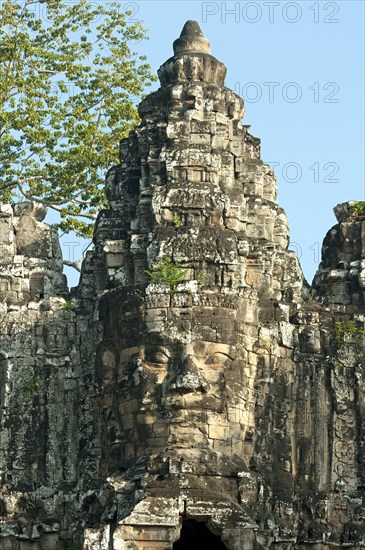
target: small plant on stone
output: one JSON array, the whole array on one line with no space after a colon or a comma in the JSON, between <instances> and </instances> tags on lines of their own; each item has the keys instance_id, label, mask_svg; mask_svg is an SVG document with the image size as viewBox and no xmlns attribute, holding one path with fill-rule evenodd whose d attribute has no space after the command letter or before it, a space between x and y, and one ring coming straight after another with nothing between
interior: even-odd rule
<instances>
[{"instance_id":1,"label":"small plant on stone","mask_svg":"<svg viewBox=\"0 0 365 550\"><path fill-rule=\"evenodd\" d=\"M308 290L308 292L307 297L308 301L313 301L315 296L314 291L312 288Z\"/></svg>"},{"instance_id":2,"label":"small plant on stone","mask_svg":"<svg viewBox=\"0 0 365 550\"><path fill-rule=\"evenodd\" d=\"M67 300L62 306L62 309L68 311L74 311L75 309L75 305L71 300Z\"/></svg>"},{"instance_id":3,"label":"small plant on stone","mask_svg":"<svg viewBox=\"0 0 365 550\"><path fill-rule=\"evenodd\" d=\"M349 217L356 219L356 218L360 216L365 215L365 201L359 201L355 203L350 205L349 206Z\"/></svg>"},{"instance_id":4,"label":"small plant on stone","mask_svg":"<svg viewBox=\"0 0 365 550\"><path fill-rule=\"evenodd\" d=\"M362 327L358 327L352 319L346 323L339 321L335 323L335 328L336 340L338 344L343 343L345 333L354 334L365 335L365 329Z\"/></svg>"},{"instance_id":5,"label":"small plant on stone","mask_svg":"<svg viewBox=\"0 0 365 550\"><path fill-rule=\"evenodd\" d=\"M177 213L176 211L173 216L173 222L175 226L176 230L177 229L182 225L182 222Z\"/></svg>"},{"instance_id":6,"label":"small plant on stone","mask_svg":"<svg viewBox=\"0 0 365 550\"><path fill-rule=\"evenodd\" d=\"M170 290L170 294L172 295L176 292L176 288L177 284L185 280L186 271L181 268L181 264L179 262L175 262L168 257L163 257L159 263L153 271L145 270L145 271L150 278L157 283L169 284Z\"/></svg>"},{"instance_id":7,"label":"small plant on stone","mask_svg":"<svg viewBox=\"0 0 365 550\"><path fill-rule=\"evenodd\" d=\"M207 279L207 275L206 272L201 270L202 271L198 271L196 277L198 284L205 284Z\"/></svg>"},{"instance_id":8,"label":"small plant on stone","mask_svg":"<svg viewBox=\"0 0 365 550\"><path fill-rule=\"evenodd\" d=\"M36 379L34 378L31 379L24 383L24 389L28 391L35 391L38 387L38 383Z\"/></svg>"}]
</instances>

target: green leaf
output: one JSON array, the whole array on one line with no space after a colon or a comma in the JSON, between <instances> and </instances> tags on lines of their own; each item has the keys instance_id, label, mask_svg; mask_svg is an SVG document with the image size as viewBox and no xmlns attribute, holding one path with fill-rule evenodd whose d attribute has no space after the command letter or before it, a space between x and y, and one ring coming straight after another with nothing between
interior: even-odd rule
<instances>
[{"instance_id":1,"label":"green leaf","mask_svg":"<svg viewBox=\"0 0 365 550\"><path fill-rule=\"evenodd\" d=\"M107 203L104 193L104 173L118 161L118 143L139 120L134 101L156 80L144 58L133 51L133 45L145 37L145 30L139 22L130 24L126 13L118 2L101 4L80 0L69 3L56 0L25 2L18 0L4 0L0 5L0 66L2 77L0 84L0 201L16 200L20 191L49 205L62 205L62 220L59 226L65 233L74 230L81 236L91 235L90 219L101 208L105 208ZM20 187L8 187L15 180L22 182ZM81 39L79 33L81 28L83 33Z\"/></svg>"}]
</instances>

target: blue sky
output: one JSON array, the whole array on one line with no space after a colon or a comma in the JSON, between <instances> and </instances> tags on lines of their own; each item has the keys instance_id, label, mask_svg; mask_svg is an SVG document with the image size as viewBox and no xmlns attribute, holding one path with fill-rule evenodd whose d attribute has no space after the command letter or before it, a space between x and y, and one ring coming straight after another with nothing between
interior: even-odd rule
<instances>
[{"instance_id":1,"label":"blue sky","mask_svg":"<svg viewBox=\"0 0 365 550\"><path fill-rule=\"evenodd\" d=\"M278 201L287 213L291 230L291 248L297 251L306 277L310 283L320 261L320 248L325 234L336 222L332 209L337 203L352 199L365 200L364 177L364 1L346 0L333 2L321 1L278 1L208 2L189 1L144 0L121 3L123 7L133 12L131 19L143 21L150 39L135 45L135 51L146 54L154 72L172 55L172 43L179 35L186 20L195 18L211 43L211 53L228 67L226 85L233 89L245 99L245 124L251 124L251 132L262 140L262 159L273 165L278 179L279 194ZM68 271L70 286L77 284L77 278ZM66 258L72 246L68 245L64 253ZM69 235L62 241L73 242ZM76 255L81 246L74 249Z\"/></svg>"}]
</instances>

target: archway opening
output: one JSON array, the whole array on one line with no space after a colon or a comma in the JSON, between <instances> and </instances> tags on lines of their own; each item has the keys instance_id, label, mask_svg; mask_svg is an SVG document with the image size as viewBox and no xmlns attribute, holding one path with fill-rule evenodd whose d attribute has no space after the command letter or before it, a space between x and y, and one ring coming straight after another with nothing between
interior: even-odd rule
<instances>
[{"instance_id":1,"label":"archway opening","mask_svg":"<svg viewBox=\"0 0 365 550\"><path fill-rule=\"evenodd\" d=\"M213 534L204 523L189 519L183 520L183 522L179 540L174 543L173 550L201 550L206 548L210 550L227 550L227 547L224 545L219 536Z\"/></svg>"}]
</instances>

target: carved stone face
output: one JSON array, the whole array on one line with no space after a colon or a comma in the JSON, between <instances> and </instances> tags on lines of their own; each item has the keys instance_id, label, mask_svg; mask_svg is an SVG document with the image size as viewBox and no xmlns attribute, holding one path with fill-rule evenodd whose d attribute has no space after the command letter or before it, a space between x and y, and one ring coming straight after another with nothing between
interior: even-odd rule
<instances>
[{"instance_id":1,"label":"carved stone face","mask_svg":"<svg viewBox=\"0 0 365 550\"><path fill-rule=\"evenodd\" d=\"M135 363L138 381L135 387L135 394L140 394L138 385L144 381L146 392L141 398L145 409L150 402L152 410L157 404L160 415L167 414L171 410L185 409L221 412L224 408L224 372L234 359L235 349L225 344L196 340L189 344L163 342L162 339L160 343L147 342L138 349L134 348L123 350L122 370L127 369L130 362Z\"/></svg>"},{"instance_id":2,"label":"carved stone face","mask_svg":"<svg viewBox=\"0 0 365 550\"><path fill-rule=\"evenodd\" d=\"M109 405L109 444L121 462L161 453L173 459L190 456L192 463L198 463L204 454L211 461L213 455L226 455L231 461L232 453L241 456L243 437L242 426L247 424L247 400L245 363L236 345L197 339L187 342L185 331L175 332L174 341L168 335L167 325L161 324L161 331L148 332L143 323L139 326L143 328L131 346L119 344L115 340L104 341L100 355L100 372L105 393L105 403ZM117 330L125 329L135 322L127 315L129 321L123 320Z\"/></svg>"}]
</instances>

